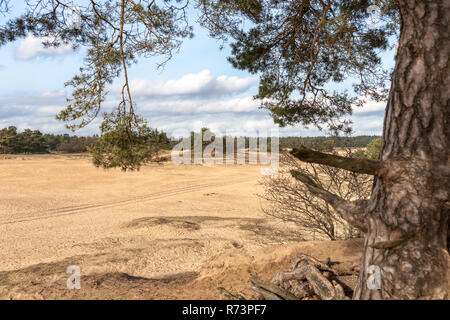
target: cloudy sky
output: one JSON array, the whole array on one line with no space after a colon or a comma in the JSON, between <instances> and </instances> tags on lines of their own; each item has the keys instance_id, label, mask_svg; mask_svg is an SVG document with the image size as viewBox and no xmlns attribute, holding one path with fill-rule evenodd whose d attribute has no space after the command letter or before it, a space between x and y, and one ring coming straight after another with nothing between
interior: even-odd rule
<instances>
[{"instance_id":1,"label":"cloudy sky","mask_svg":"<svg viewBox=\"0 0 450 320\"><path fill-rule=\"evenodd\" d=\"M233 69L226 59L230 52L228 48L219 51L219 43L209 38L206 32L199 27L194 26L195 39L185 41L179 53L161 70L156 69L156 64L161 61L155 58L142 60L130 70L132 92L137 103L139 113L147 118L151 126L165 130L170 134L176 134L184 131L197 130L204 125L218 133L250 134L257 131L262 133L274 127L273 121L266 111L258 109L259 104L251 98L257 93L258 78L246 72ZM66 98L70 92L64 88L64 82L72 78L82 64L84 50L73 51L66 47L43 49L42 40L30 36L0 48L0 128L15 124L19 129L30 128L52 133L70 133L60 121L55 120L56 113L64 107ZM381 134L385 104L381 103L368 102L366 106L356 109L352 118L356 134ZM298 126L280 129L282 135L310 136L327 134L316 129ZM116 105L116 99L121 83L117 82L109 88L110 98L105 104L106 108ZM79 135L98 133L98 126L102 119L98 119L75 134ZM386 65L392 66L393 56L391 51L383 56ZM19 12L20 8L15 7L13 12Z\"/></svg>"}]
</instances>

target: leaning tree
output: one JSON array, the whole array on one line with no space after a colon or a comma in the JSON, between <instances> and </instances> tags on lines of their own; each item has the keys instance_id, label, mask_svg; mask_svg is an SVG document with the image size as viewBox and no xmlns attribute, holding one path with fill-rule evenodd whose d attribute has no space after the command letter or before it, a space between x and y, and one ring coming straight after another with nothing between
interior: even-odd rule
<instances>
[{"instance_id":1,"label":"leaning tree","mask_svg":"<svg viewBox=\"0 0 450 320\"><path fill-rule=\"evenodd\" d=\"M183 39L192 35L187 9L191 4L200 12L199 22L209 30L212 36L224 41L231 41L232 55L228 60L236 67L261 76L257 97L279 125L328 125L333 131L346 130L345 124L339 120L368 99L387 100L380 158L376 160L351 159L300 148L291 153L300 160L375 176L370 200L347 201L327 191L299 172L292 172L294 177L305 184L310 191L329 203L346 221L366 234L365 247L358 284L354 294L354 299L440 299L448 295L450 179L449 157L450 45L450 2L446 0L261 0L147 0L90 0L73 2L66 0L28 1L28 12L0 26L0 45L30 34L44 38L46 45L52 46L67 43L88 48L85 63L79 74L66 84L74 89L66 107L57 117L73 129L84 126L97 116L106 97L108 85L119 76L123 78L122 97L118 106L104 117L100 147L96 151L100 163L133 169L152 155L146 137L150 130L143 119L137 116L128 81L127 68L141 56L162 55L168 58L177 51ZM397 43L395 70L384 70L380 56L382 52L393 47ZM381 273L381 286L378 290L366 285L374 265ZM0 12L6 12L8 1L0 0ZM75 12L80 23L68 23ZM340 88L353 87L349 92Z\"/></svg>"}]
</instances>

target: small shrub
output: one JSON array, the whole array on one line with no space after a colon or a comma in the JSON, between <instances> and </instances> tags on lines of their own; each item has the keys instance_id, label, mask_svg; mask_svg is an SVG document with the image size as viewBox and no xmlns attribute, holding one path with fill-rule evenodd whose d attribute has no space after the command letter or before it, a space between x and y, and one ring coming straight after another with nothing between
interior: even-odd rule
<instances>
[{"instance_id":1,"label":"small shrub","mask_svg":"<svg viewBox=\"0 0 450 320\"><path fill-rule=\"evenodd\" d=\"M280 169L277 175L266 177L262 181L265 191L260 197L267 200L267 204L263 207L263 211L268 215L277 219L297 224L303 234L321 238L327 238L331 240L344 240L363 236L360 231L352 227L334 211L330 205L309 191L303 183L296 180L291 176L290 171L295 170L305 174L321 187L345 200L358 200L367 199L370 195L373 177L327 166L307 163L302 162L285 152L280 155ZM359 152L355 155L351 148L346 148L347 157L363 157L364 153Z\"/></svg>"},{"instance_id":2,"label":"small shrub","mask_svg":"<svg viewBox=\"0 0 450 320\"><path fill-rule=\"evenodd\" d=\"M369 143L366 148L366 157L369 159L375 160L379 158L379 155L381 147L381 142L382 142L381 138L376 138Z\"/></svg>"}]
</instances>

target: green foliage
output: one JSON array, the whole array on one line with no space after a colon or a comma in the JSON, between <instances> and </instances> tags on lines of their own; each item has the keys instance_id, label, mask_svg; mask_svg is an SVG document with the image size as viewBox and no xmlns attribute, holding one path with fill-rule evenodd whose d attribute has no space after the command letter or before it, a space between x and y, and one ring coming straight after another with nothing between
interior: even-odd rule
<instances>
[{"instance_id":1,"label":"green foliage","mask_svg":"<svg viewBox=\"0 0 450 320\"><path fill-rule=\"evenodd\" d=\"M48 152L48 146L46 142L45 138L40 131L36 130L32 131L29 129L25 129L19 136L20 141L22 145L21 146L24 153L44 153Z\"/></svg>"},{"instance_id":2,"label":"green foliage","mask_svg":"<svg viewBox=\"0 0 450 320\"><path fill-rule=\"evenodd\" d=\"M55 147L54 150L65 153L80 153L87 152L89 147L95 144L97 139L93 137L81 137L73 136L66 142L62 142Z\"/></svg>"},{"instance_id":3,"label":"green foliage","mask_svg":"<svg viewBox=\"0 0 450 320\"><path fill-rule=\"evenodd\" d=\"M9 127L1 130L0 133L0 152L3 153L18 153L16 152L19 148L19 145L17 137L17 128L12 126Z\"/></svg>"},{"instance_id":4,"label":"green foliage","mask_svg":"<svg viewBox=\"0 0 450 320\"><path fill-rule=\"evenodd\" d=\"M201 148L202 152L209 144L215 140L215 134L208 129L210 128L204 127L201 129L201 133L198 133L193 131L190 133L190 137L191 149L193 152L195 149L195 143L200 140L202 144Z\"/></svg>"},{"instance_id":5,"label":"green foliage","mask_svg":"<svg viewBox=\"0 0 450 320\"><path fill-rule=\"evenodd\" d=\"M36 130L34 131L27 129L20 133L18 133L16 127L10 126L10 127L0 130L0 153L10 153L14 154L21 153L47 153L49 148L49 147L45 138L40 131Z\"/></svg>"},{"instance_id":6,"label":"green foliage","mask_svg":"<svg viewBox=\"0 0 450 320\"><path fill-rule=\"evenodd\" d=\"M378 138L373 140L367 145L366 150L366 157L369 159L375 160L379 158L381 147L382 138Z\"/></svg>"},{"instance_id":7,"label":"green foliage","mask_svg":"<svg viewBox=\"0 0 450 320\"><path fill-rule=\"evenodd\" d=\"M281 149L291 148L295 148L302 145L315 150L323 150L323 145L331 142L325 142L328 141L332 141L335 147L341 148L344 147L362 148L367 146L372 140L380 138L377 136L358 136L348 137L341 139L330 139L329 137L321 136L316 137L279 137L280 145Z\"/></svg>"},{"instance_id":8,"label":"green foliage","mask_svg":"<svg viewBox=\"0 0 450 320\"><path fill-rule=\"evenodd\" d=\"M47 153L51 152L74 153L81 153L91 150L98 152L100 147L99 140L104 146L106 141L115 135L110 132L100 139L96 136L90 137L85 137L71 136L67 134L60 135L48 134L43 134L37 130L33 131L26 129L22 132L18 132L16 127L12 126L0 130L0 153L6 154L33 153ZM167 136L165 132L161 132L156 129L147 129L148 136L145 140L152 148L157 150L164 149L170 149L172 143ZM102 162L96 153L97 165L102 166ZM157 161L162 161L158 157Z\"/></svg>"},{"instance_id":9,"label":"green foliage","mask_svg":"<svg viewBox=\"0 0 450 320\"><path fill-rule=\"evenodd\" d=\"M319 151L327 152L331 152L333 151L335 146L335 142L331 139L327 139L322 142L322 143L319 147Z\"/></svg>"},{"instance_id":10,"label":"green foliage","mask_svg":"<svg viewBox=\"0 0 450 320\"><path fill-rule=\"evenodd\" d=\"M54 151L58 149L60 145L69 143L72 138L74 138L67 134L61 135L48 134L44 134L44 136L47 142L50 151Z\"/></svg>"},{"instance_id":11,"label":"green foliage","mask_svg":"<svg viewBox=\"0 0 450 320\"><path fill-rule=\"evenodd\" d=\"M363 159L368 158L366 152L364 150L360 149L353 151L352 156L355 158L359 159Z\"/></svg>"},{"instance_id":12,"label":"green foliage","mask_svg":"<svg viewBox=\"0 0 450 320\"><path fill-rule=\"evenodd\" d=\"M8 153L12 154L25 153L48 153L52 151L67 152L71 153L76 152L87 152L87 145L94 143L96 138L92 137L84 137L70 136L67 134L62 135L44 134L37 130L26 129L22 132L18 132L16 127L12 126L0 130L0 153Z\"/></svg>"},{"instance_id":13,"label":"green foliage","mask_svg":"<svg viewBox=\"0 0 450 320\"><path fill-rule=\"evenodd\" d=\"M30 34L39 37L47 37L44 45L57 47L63 44L70 44L75 48L83 45L87 50L84 63L78 74L65 84L72 90L67 106L57 115L57 119L65 122L67 127L74 131L87 125L99 115L107 94L106 87L123 74L123 84L118 105L104 120L102 127L102 135L98 145L94 147L96 164L108 168L121 165L123 169L136 169L142 163L152 159L153 151L158 144L148 145L151 129L140 125L135 112L136 105L133 101L128 80L127 70L139 57L162 56L168 59L180 48L182 38L192 37L192 27L188 24L186 16L188 0L184 5L180 0L145 1L115 1L111 0L77 3L77 13L81 23L75 27L68 24L67 18L75 14L72 1L64 0L59 1L45 0L36 2L26 1L26 12L21 16L10 19L5 24L0 26L0 46L24 37ZM0 13L3 7L0 0Z\"/></svg>"},{"instance_id":14,"label":"green foliage","mask_svg":"<svg viewBox=\"0 0 450 320\"><path fill-rule=\"evenodd\" d=\"M110 168L119 167L123 170L139 170L141 165L152 160L157 159L158 151L163 148L169 146L169 141L165 133L160 133L156 130L149 128L144 120L135 116L130 118L124 117L118 117L114 114L104 114L105 120L101 126L101 135L98 139L96 144L90 147L89 150L93 156L93 162L96 167Z\"/></svg>"},{"instance_id":15,"label":"green foliage","mask_svg":"<svg viewBox=\"0 0 450 320\"><path fill-rule=\"evenodd\" d=\"M69 0L43 0L34 2L27 1L25 14L6 21L0 28L0 46L30 35L46 38L45 46L70 44L74 47L85 46L87 54L79 74L65 84L73 91L66 108L57 115L57 119L65 122L72 131L85 126L99 115L107 94L105 88L120 76L123 80L119 103L104 121L102 127L101 147L96 148L97 160L105 167L139 168L138 162L151 160L153 152L146 141L149 129L128 120L136 118L137 105L133 102L126 69L136 62L139 57L161 56L166 59L160 65L164 64L179 48L184 38L193 36L192 29L187 13L192 3L201 13L197 21L209 30L211 35L221 40L233 39L229 60L234 67L260 75L259 91L255 98L260 99L262 107L269 110L275 122L283 126L297 124L322 126L326 124L331 128L343 129L339 123L342 116L351 113L353 108L363 103L362 97L379 101L386 98L390 72L381 66L381 53L392 47L399 32L398 9L394 0L382 0L375 2L382 10L380 27L369 28L370 14L367 9L373 1L365 0L198 0L87 1L77 7L81 24L75 28L67 24L67 16L74 14ZM353 91L328 89L342 87L341 83L347 80L353 82ZM0 12L8 12L4 5L5 1L0 0Z\"/></svg>"},{"instance_id":16,"label":"green foliage","mask_svg":"<svg viewBox=\"0 0 450 320\"><path fill-rule=\"evenodd\" d=\"M259 91L256 97L262 101L262 106L270 111L276 123L283 125L291 125L299 123L306 125L312 124L319 126L325 123L331 126L341 116L352 112L352 107L363 102L358 97L370 97L378 101L386 98L390 70L384 70L381 65L380 53L394 45L388 41L399 34L398 12L395 1L386 0L377 2L383 12L380 28L370 28L368 23L369 15L368 8L373 2L366 0L321 1L317 0L281 0L258 1L259 6L253 5L253 10L244 10L242 6L246 1L236 1L242 5L226 6L229 1L213 0L203 0L204 18L200 21L212 31L212 35L222 39L228 36L236 40L232 44L232 55L229 59L234 67L260 75ZM353 92L328 90L347 79L354 79ZM253 23L247 28L240 27L245 17Z\"/></svg>"},{"instance_id":17,"label":"green foliage","mask_svg":"<svg viewBox=\"0 0 450 320\"><path fill-rule=\"evenodd\" d=\"M297 148L300 146L305 146L311 149L323 152L332 152L336 148L366 148L373 140L380 140L381 138L377 136L351 136L343 138L337 137L318 136L316 137L279 137L279 149L288 149ZM227 140L233 141L234 151L237 152L238 138L243 140L242 144L243 148L250 149L250 145L259 147L259 142L257 137L242 137L222 136L223 151L224 155L227 151ZM208 128L202 128L202 151L212 142L217 138L215 133L211 132ZM190 136L191 150L194 150L194 141L201 138L201 134L191 131ZM364 150L355 150L353 156L363 158L368 158ZM267 137L267 147L267 151L271 153L271 137ZM181 142L182 141L172 141L169 148Z\"/></svg>"}]
</instances>

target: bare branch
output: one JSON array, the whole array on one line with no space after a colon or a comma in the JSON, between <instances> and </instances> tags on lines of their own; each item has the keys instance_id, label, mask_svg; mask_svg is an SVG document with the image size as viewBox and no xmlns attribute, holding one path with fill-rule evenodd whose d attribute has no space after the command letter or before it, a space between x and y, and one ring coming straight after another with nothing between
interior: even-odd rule
<instances>
[{"instance_id":1,"label":"bare branch","mask_svg":"<svg viewBox=\"0 0 450 320\"><path fill-rule=\"evenodd\" d=\"M367 232L366 217L367 200L348 201L341 198L340 197L325 190L321 187L316 184L313 180L306 175L297 171L291 170L291 175L296 179L304 183L310 192L316 195L331 205L339 215L351 225L356 228L360 229L364 232Z\"/></svg>"},{"instance_id":2,"label":"bare branch","mask_svg":"<svg viewBox=\"0 0 450 320\"><path fill-rule=\"evenodd\" d=\"M292 155L302 161L312 163L320 164L334 167L357 173L372 175L377 175L381 167L381 162L376 160L348 158L336 155L323 153L316 151L312 150L302 146L298 149L293 149L291 152Z\"/></svg>"},{"instance_id":3,"label":"bare branch","mask_svg":"<svg viewBox=\"0 0 450 320\"><path fill-rule=\"evenodd\" d=\"M9 0L0 0L0 14L4 15L4 14L8 13L10 9L9 4Z\"/></svg>"}]
</instances>

